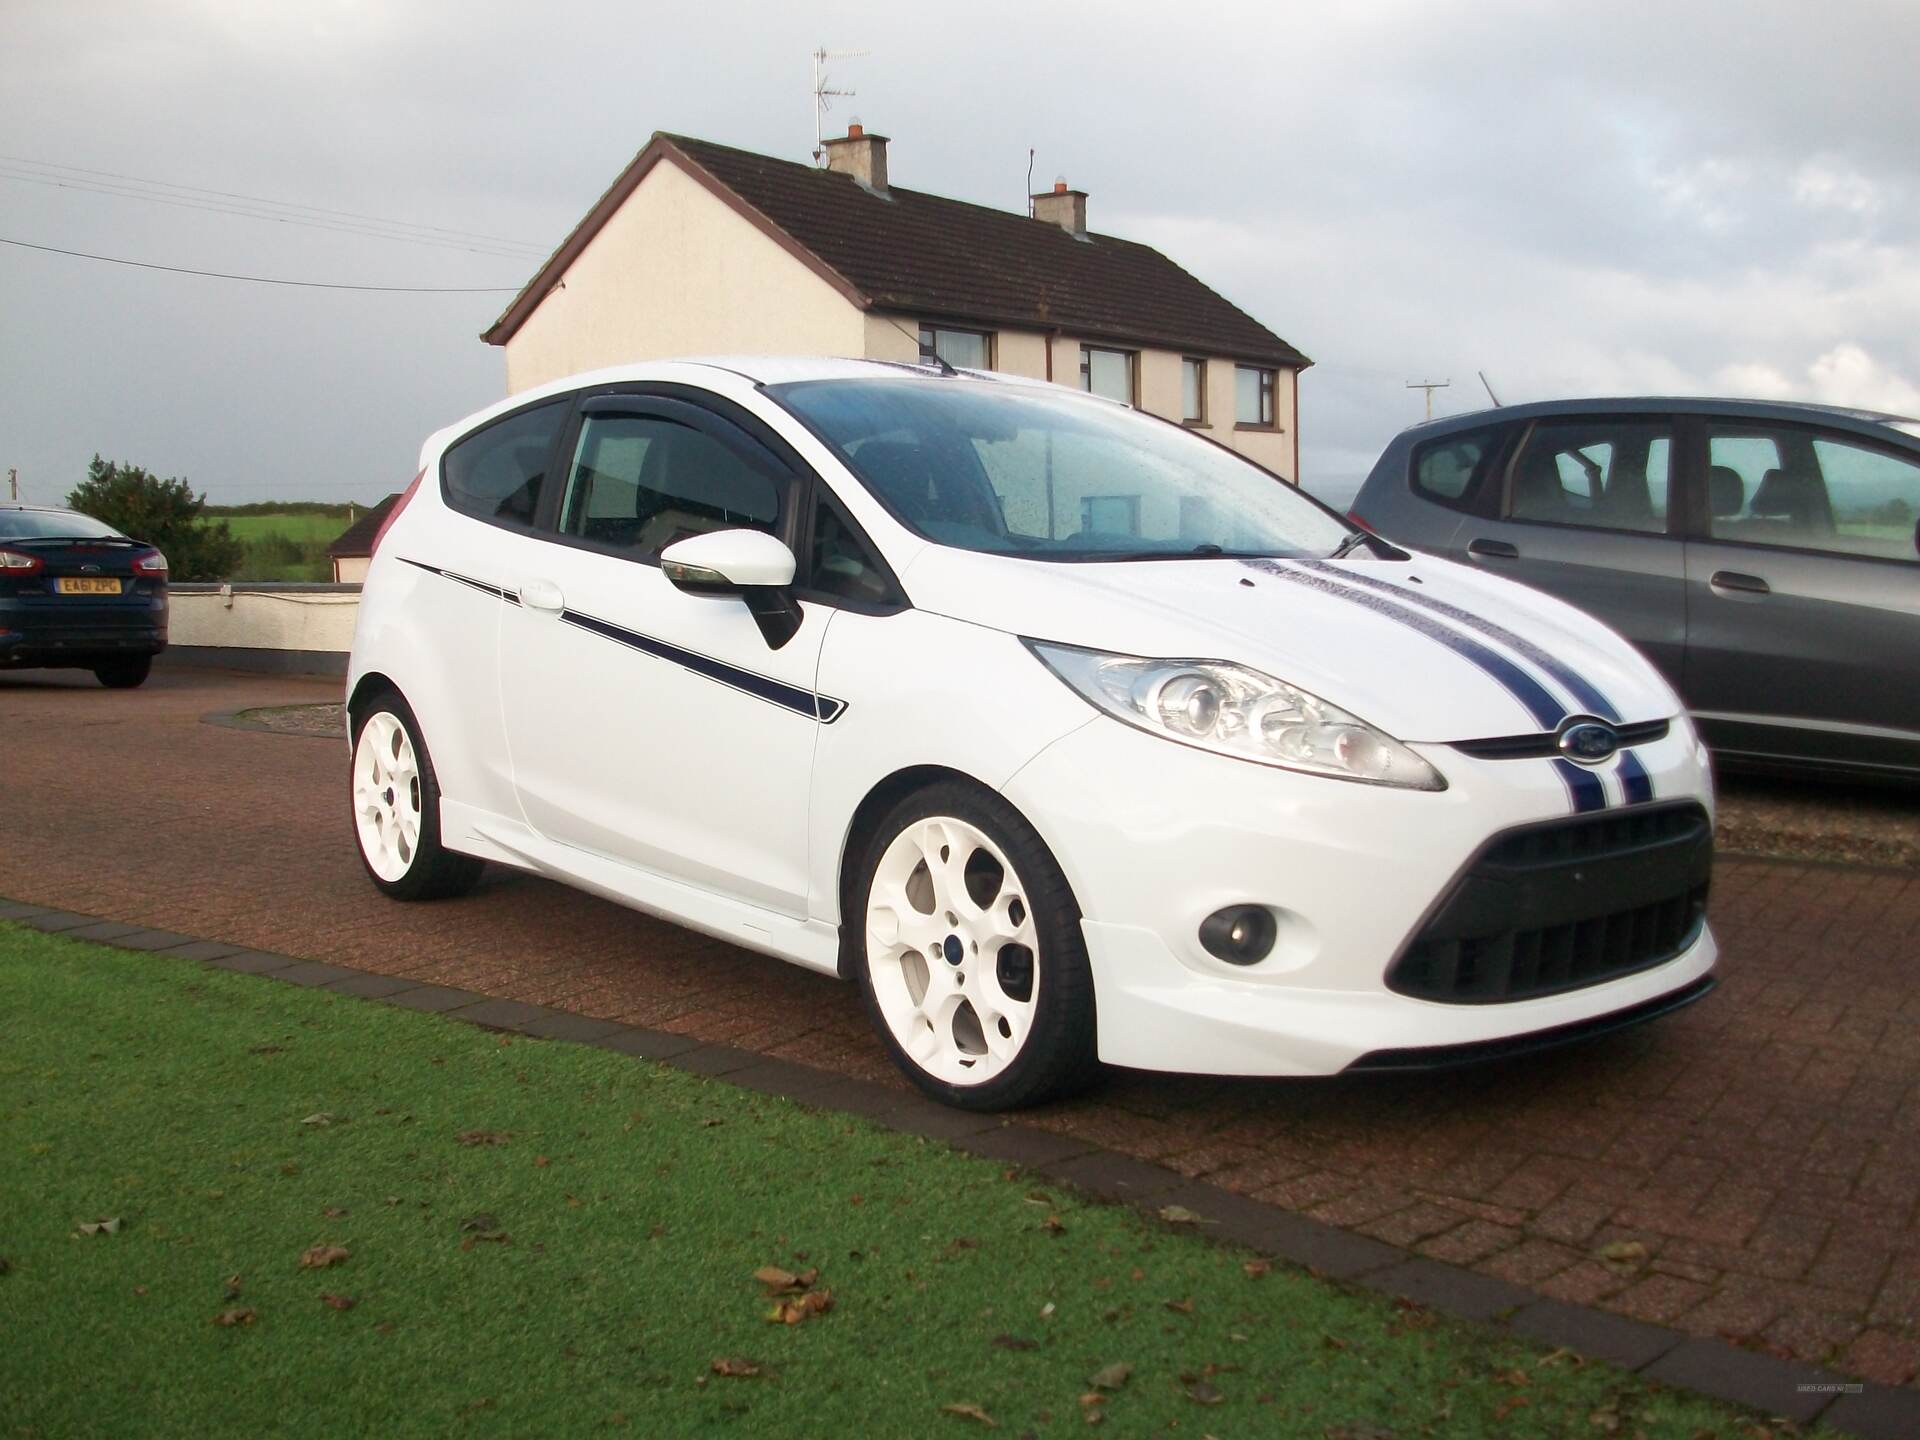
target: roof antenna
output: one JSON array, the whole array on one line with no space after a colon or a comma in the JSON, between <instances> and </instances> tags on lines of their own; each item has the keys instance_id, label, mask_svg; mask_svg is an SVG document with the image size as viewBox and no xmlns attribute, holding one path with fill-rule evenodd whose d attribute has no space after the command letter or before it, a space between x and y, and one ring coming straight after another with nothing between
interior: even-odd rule
<instances>
[{"instance_id":1,"label":"roof antenna","mask_svg":"<svg viewBox=\"0 0 1920 1440\"><path fill-rule=\"evenodd\" d=\"M826 74L824 67L828 60L866 56L872 52L865 50L830 51L820 46L812 52L812 88L816 127L816 143L812 154L816 165L821 163L824 152L824 118L831 105L831 98L852 98L857 92L850 89L846 90L831 88L831 77Z\"/></svg>"},{"instance_id":2,"label":"roof antenna","mask_svg":"<svg viewBox=\"0 0 1920 1440\"><path fill-rule=\"evenodd\" d=\"M1033 218L1033 203L1032 176L1034 165L1035 150L1030 146L1029 153L1029 163L1027 172L1025 205L1028 218Z\"/></svg>"},{"instance_id":3,"label":"roof antenna","mask_svg":"<svg viewBox=\"0 0 1920 1440\"><path fill-rule=\"evenodd\" d=\"M918 335L908 330L891 316L886 316L887 320L915 343L920 365L929 364L937 368L942 377L957 377L959 372L933 349L923 348Z\"/></svg>"},{"instance_id":4,"label":"roof antenna","mask_svg":"<svg viewBox=\"0 0 1920 1440\"><path fill-rule=\"evenodd\" d=\"M1483 370L1476 372L1492 403L1495 408L1501 408L1501 403L1487 379Z\"/></svg>"}]
</instances>

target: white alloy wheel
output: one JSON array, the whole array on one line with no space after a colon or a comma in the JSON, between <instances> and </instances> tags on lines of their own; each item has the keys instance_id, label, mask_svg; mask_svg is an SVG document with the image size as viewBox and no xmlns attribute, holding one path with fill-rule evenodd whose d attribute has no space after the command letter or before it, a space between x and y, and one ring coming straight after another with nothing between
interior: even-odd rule
<instances>
[{"instance_id":1,"label":"white alloy wheel","mask_svg":"<svg viewBox=\"0 0 1920 1440\"><path fill-rule=\"evenodd\" d=\"M995 1078L1017 1060L1033 1029L1042 978L1042 955L1025 888L1003 850L975 824L948 816L934 816L909 823L882 852L871 882L865 919L866 957L874 1002L898 1045L927 1075L954 1086L974 1086Z\"/></svg>"},{"instance_id":2,"label":"white alloy wheel","mask_svg":"<svg viewBox=\"0 0 1920 1440\"><path fill-rule=\"evenodd\" d=\"M353 793L356 828L362 852L370 869L382 880L395 883L406 877L419 851L422 813L422 784L418 760L406 726L392 713L383 709L370 716L360 733L353 761Z\"/></svg>"}]
</instances>

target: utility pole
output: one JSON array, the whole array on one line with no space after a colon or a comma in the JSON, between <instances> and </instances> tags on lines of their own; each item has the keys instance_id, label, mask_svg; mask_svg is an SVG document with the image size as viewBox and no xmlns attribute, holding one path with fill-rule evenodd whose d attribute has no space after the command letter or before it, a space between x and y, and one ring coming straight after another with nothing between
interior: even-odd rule
<instances>
[{"instance_id":1,"label":"utility pole","mask_svg":"<svg viewBox=\"0 0 1920 1440\"><path fill-rule=\"evenodd\" d=\"M831 104L831 98L851 98L858 92L831 88L831 80L823 68L829 60L860 57L871 53L866 50L831 51L819 46L812 53L812 87L816 126L816 142L813 153L816 165L820 164L824 151L824 117Z\"/></svg>"},{"instance_id":2,"label":"utility pole","mask_svg":"<svg viewBox=\"0 0 1920 1440\"><path fill-rule=\"evenodd\" d=\"M1408 382L1405 388L1412 389L1422 389L1425 393L1426 418L1430 421L1433 417L1433 409L1432 394L1434 390L1441 388L1449 388L1451 381L1438 382Z\"/></svg>"}]
</instances>

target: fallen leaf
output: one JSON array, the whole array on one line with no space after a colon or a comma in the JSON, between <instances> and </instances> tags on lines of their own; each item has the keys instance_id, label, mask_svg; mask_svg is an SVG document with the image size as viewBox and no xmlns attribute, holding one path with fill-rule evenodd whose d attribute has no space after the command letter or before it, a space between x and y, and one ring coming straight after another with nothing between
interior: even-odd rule
<instances>
[{"instance_id":1,"label":"fallen leaf","mask_svg":"<svg viewBox=\"0 0 1920 1440\"><path fill-rule=\"evenodd\" d=\"M299 1259L300 1268L325 1269L349 1259L350 1253L346 1248L335 1245L316 1245L303 1252Z\"/></svg>"},{"instance_id":2,"label":"fallen leaf","mask_svg":"<svg viewBox=\"0 0 1920 1440\"><path fill-rule=\"evenodd\" d=\"M1589 1417L1589 1425L1608 1434L1617 1432L1621 1423L1621 1418L1617 1410L1608 1407L1594 1410Z\"/></svg>"},{"instance_id":3,"label":"fallen leaf","mask_svg":"<svg viewBox=\"0 0 1920 1440\"><path fill-rule=\"evenodd\" d=\"M972 1420L989 1428L995 1428L997 1423L980 1405L969 1403L957 1402L942 1405L941 1409L945 1413Z\"/></svg>"},{"instance_id":4,"label":"fallen leaf","mask_svg":"<svg viewBox=\"0 0 1920 1440\"><path fill-rule=\"evenodd\" d=\"M1171 1224L1196 1224L1211 1223L1195 1212L1183 1206L1175 1204L1161 1207L1158 1212L1160 1219Z\"/></svg>"},{"instance_id":5,"label":"fallen leaf","mask_svg":"<svg viewBox=\"0 0 1920 1440\"><path fill-rule=\"evenodd\" d=\"M465 1146L493 1146L507 1144L511 1137L511 1132L484 1130L470 1130L459 1133L456 1138L458 1143Z\"/></svg>"},{"instance_id":6,"label":"fallen leaf","mask_svg":"<svg viewBox=\"0 0 1920 1440\"><path fill-rule=\"evenodd\" d=\"M238 1299L242 1292L242 1276L237 1273L228 1277L225 1283L225 1298L231 1300Z\"/></svg>"},{"instance_id":7,"label":"fallen leaf","mask_svg":"<svg viewBox=\"0 0 1920 1440\"><path fill-rule=\"evenodd\" d=\"M299 1121L300 1125L316 1128L325 1128L334 1124L336 1116L329 1112L317 1112Z\"/></svg>"},{"instance_id":8,"label":"fallen leaf","mask_svg":"<svg viewBox=\"0 0 1920 1440\"><path fill-rule=\"evenodd\" d=\"M756 1363L742 1356L715 1357L710 1364L711 1374L732 1378L750 1378L761 1374L761 1367Z\"/></svg>"},{"instance_id":9,"label":"fallen leaf","mask_svg":"<svg viewBox=\"0 0 1920 1440\"><path fill-rule=\"evenodd\" d=\"M1055 1302L1048 1301L1041 1309L1038 1313L1041 1319L1050 1319L1057 1309Z\"/></svg>"},{"instance_id":10,"label":"fallen leaf","mask_svg":"<svg viewBox=\"0 0 1920 1440\"><path fill-rule=\"evenodd\" d=\"M214 1317L214 1323L223 1327L252 1325L258 1318L256 1310L251 1307L243 1307L222 1311Z\"/></svg>"},{"instance_id":11,"label":"fallen leaf","mask_svg":"<svg viewBox=\"0 0 1920 1440\"><path fill-rule=\"evenodd\" d=\"M294 1162L283 1163L280 1169L280 1173L285 1176L294 1176L300 1174L300 1166Z\"/></svg>"},{"instance_id":12,"label":"fallen leaf","mask_svg":"<svg viewBox=\"0 0 1920 1440\"><path fill-rule=\"evenodd\" d=\"M92 1236L104 1234L109 1236L117 1234L123 1222L118 1218L103 1218L90 1222L81 1222L77 1228L81 1235Z\"/></svg>"},{"instance_id":13,"label":"fallen leaf","mask_svg":"<svg viewBox=\"0 0 1920 1440\"><path fill-rule=\"evenodd\" d=\"M274 1044L262 1044L250 1047L247 1053L255 1055L270 1055L284 1052L285 1047Z\"/></svg>"},{"instance_id":14,"label":"fallen leaf","mask_svg":"<svg viewBox=\"0 0 1920 1440\"><path fill-rule=\"evenodd\" d=\"M1125 1362L1115 1362L1104 1367L1090 1376L1087 1383L1094 1388L1102 1390L1117 1390L1126 1384L1132 1372L1132 1366Z\"/></svg>"},{"instance_id":15,"label":"fallen leaf","mask_svg":"<svg viewBox=\"0 0 1920 1440\"><path fill-rule=\"evenodd\" d=\"M357 1302L354 1297L330 1293L322 1293L319 1297L323 1303L338 1311L346 1311L352 1309Z\"/></svg>"},{"instance_id":16,"label":"fallen leaf","mask_svg":"<svg viewBox=\"0 0 1920 1440\"><path fill-rule=\"evenodd\" d=\"M1323 1342L1329 1348L1343 1351L1348 1348L1349 1342L1341 1338L1331 1335L1324 1335Z\"/></svg>"},{"instance_id":17,"label":"fallen leaf","mask_svg":"<svg viewBox=\"0 0 1920 1440\"><path fill-rule=\"evenodd\" d=\"M1226 1397L1216 1388L1207 1381L1202 1380L1190 1385L1186 1391L1187 1398L1196 1403L1209 1406L1224 1403Z\"/></svg>"},{"instance_id":18,"label":"fallen leaf","mask_svg":"<svg viewBox=\"0 0 1920 1440\"><path fill-rule=\"evenodd\" d=\"M1180 1314L1191 1315L1194 1310L1194 1303L1192 1298L1180 1300L1169 1300L1164 1303L1167 1310Z\"/></svg>"},{"instance_id":19,"label":"fallen leaf","mask_svg":"<svg viewBox=\"0 0 1920 1440\"><path fill-rule=\"evenodd\" d=\"M1007 1333L1003 1333L994 1337L990 1342L991 1346L1009 1350L1026 1351L1038 1348L1038 1342L1032 1339Z\"/></svg>"},{"instance_id":20,"label":"fallen leaf","mask_svg":"<svg viewBox=\"0 0 1920 1440\"><path fill-rule=\"evenodd\" d=\"M346 1207L325 1207L322 1212L323 1218L332 1219L345 1218L350 1212Z\"/></svg>"},{"instance_id":21,"label":"fallen leaf","mask_svg":"<svg viewBox=\"0 0 1920 1440\"><path fill-rule=\"evenodd\" d=\"M506 1232L497 1230L492 1232L469 1234L461 1242L460 1248L464 1252L470 1252L478 1243L493 1243L503 1245L511 1244L511 1238Z\"/></svg>"},{"instance_id":22,"label":"fallen leaf","mask_svg":"<svg viewBox=\"0 0 1920 1440\"><path fill-rule=\"evenodd\" d=\"M1514 1411L1528 1406L1530 1402L1527 1397L1517 1394L1508 1397L1495 1407L1493 1414L1494 1420L1503 1420Z\"/></svg>"},{"instance_id":23,"label":"fallen leaf","mask_svg":"<svg viewBox=\"0 0 1920 1440\"><path fill-rule=\"evenodd\" d=\"M1648 1253L1644 1244L1640 1242L1627 1240L1613 1242L1601 1247L1597 1253L1602 1260L1615 1264L1633 1264L1645 1259Z\"/></svg>"},{"instance_id":24,"label":"fallen leaf","mask_svg":"<svg viewBox=\"0 0 1920 1440\"><path fill-rule=\"evenodd\" d=\"M702 1128L712 1128L720 1126L724 1124L724 1119L716 1117L708 1117L702 1119L700 1123Z\"/></svg>"},{"instance_id":25,"label":"fallen leaf","mask_svg":"<svg viewBox=\"0 0 1920 1440\"><path fill-rule=\"evenodd\" d=\"M1270 1273L1272 1269L1271 1261L1263 1259L1255 1259L1243 1262L1242 1269L1249 1279L1259 1279Z\"/></svg>"},{"instance_id":26,"label":"fallen leaf","mask_svg":"<svg viewBox=\"0 0 1920 1440\"><path fill-rule=\"evenodd\" d=\"M822 1314L831 1309L833 1304L831 1293L825 1290L813 1290L800 1295L796 1299L779 1301L765 1315L767 1321L789 1325L798 1324L814 1315Z\"/></svg>"},{"instance_id":27,"label":"fallen leaf","mask_svg":"<svg viewBox=\"0 0 1920 1440\"><path fill-rule=\"evenodd\" d=\"M547 1168L551 1163L549 1157L542 1155L537 1155L533 1162L536 1168Z\"/></svg>"},{"instance_id":28,"label":"fallen leaf","mask_svg":"<svg viewBox=\"0 0 1920 1440\"><path fill-rule=\"evenodd\" d=\"M1065 1232L1066 1228L1058 1213L1050 1213L1040 1228L1051 1234L1057 1235Z\"/></svg>"},{"instance_id":29,"label":"fallen leaf","mask_svg":"<svg viewBox=\"0 0 1920 1440\"><path fill-rule=\"evenodd\" d=\"M1090 1391L1080 1395L1077 1402L1083 1407L1093 1407L1105 1405L1108 1397L1099 1391Z\"/></svg>"},{"instance_id":30,"label":"fallen leaf","mask_svg":"<svg viewBox=\"0 0 1920 1440\"><path fill-rule=\"evenodd\" d=\"M764 1266L754 1272L754 1278L767 1288L769 1294L798 1293L809 1289L819 1274L817 1267L794 1273L778 1266Z\"/></svg>"},{"instance_id":31,"label":"fallen leaf","mask_svg":"<svg viewBox=\"0 0 1920 1440\"><path fill-rule=\"evenodd\" d=\"M502 1229L496 1216L489 1213L480 1213L467 1218L462 1221L459 1228L464 1232L494 1232Z\"/></svg>"}]
</instances>

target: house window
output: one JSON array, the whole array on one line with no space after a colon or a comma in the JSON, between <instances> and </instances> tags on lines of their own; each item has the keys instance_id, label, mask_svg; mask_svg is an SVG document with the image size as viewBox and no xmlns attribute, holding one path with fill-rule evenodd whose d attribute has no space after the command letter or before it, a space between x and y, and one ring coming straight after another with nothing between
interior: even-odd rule
<instances>
[{"instance_id":1,"label":"house window","mask_svg":"<svg viewBox=\"0 0 1920 1440\"><path fill-rule=\"evenodd\" d=\"M987 333L926 325L921 325L919 332L919 353L923 363L937 357L952 367L983 370L991 368L990 337Z\"/></svg>"},{"instance_id":2,"label":"house window","mask_svg":"<svg viewBox=\"0 0 1920 1440\"><path fill-rule=\"evenodd\" d=\"M1197 358L1184 358L1182 362L1182 418L1185 423L1196 425L1206 424L1206 360Z\"/></svg>"},{"instance_id":3,"label":"house window","mask_svg":"<svg viewBox=\"0 0 1920 1440\"><path fill-rule=\"evenodd\" d=\"M1272 368L1237 366L1236 371L1236 424L1272 429L1275 424L1275 395L1276 371Z\"/></svg>"},{"instance_id":4,"label":"house window","mask_svg":"<svg viewBox=\"0 0 1920 1440\"><path fill-rule=\"evenodd\" d=\"M1081 387L1093 394L1132 405L1135 395L1135 353L1128 351L1083 346L1081 350Z\"/></svg>"}]
</instances>

